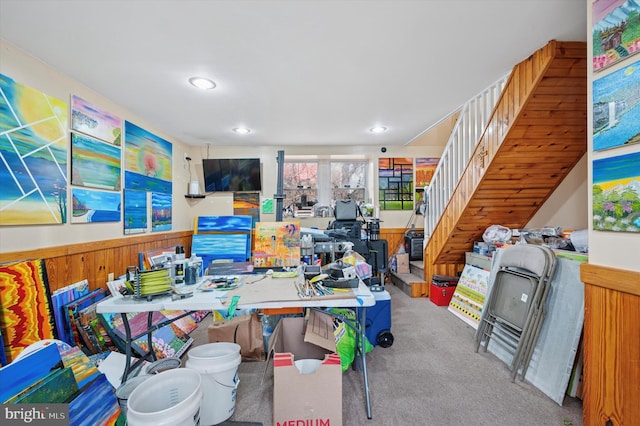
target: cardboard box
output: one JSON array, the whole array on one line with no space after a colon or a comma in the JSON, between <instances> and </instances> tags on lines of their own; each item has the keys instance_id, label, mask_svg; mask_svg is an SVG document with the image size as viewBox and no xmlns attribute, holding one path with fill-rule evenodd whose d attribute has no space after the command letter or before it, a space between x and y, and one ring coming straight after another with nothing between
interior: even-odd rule
<instances>
[{"instance_id":1,"label":"cardboard box","mask_svg":"<svg viewBox=\"0 0 640 426\"><path fill-rule=\"evenodd\" d=\"M409 254L407 253L402 253L400 254L396 254L396 261L397 267L396 272L399 274L409 274L410 272L409 261Z\"/></svg>"},{"instance_id":2,"label":"cardboard box","mask_svg":"<svg viewBox=\"0 0 640 426\"><path fill-rule=\"evenodd\" d=\"M269 341L269 357L273 356L273 426L307 424L332 426L342 424L342 372L340 358L336 351L332 316L312 310L307 318L282 318L278 323ZM309 374L301 374L293 361L312 359L323 360L314 372Z\"/></svg>"}]
</instances>

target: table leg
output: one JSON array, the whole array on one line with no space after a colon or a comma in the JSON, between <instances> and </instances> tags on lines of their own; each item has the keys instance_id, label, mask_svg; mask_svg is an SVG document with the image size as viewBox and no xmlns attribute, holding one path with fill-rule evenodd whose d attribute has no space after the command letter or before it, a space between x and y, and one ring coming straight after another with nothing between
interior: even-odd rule
<instances>
[{"instance_id":1,"label":"table leg","mask_svg":"<svg viewBox=\"0 0 640 426\"><path fill-rule=\"evenodd\" d=\"M128 320L126 312L121 314L125 332L125 367L122 378L121 383L126 383L130 370L131 366L131 362L132 352L131 343L132 339L130 326Z\"/></svg>"},{"instance_id":2,"label":"table leg","mask_svg":"<svg viewBox=\"0 0 640 426\"><path fill-rule=\"evenodd\" d=\"M366 404L367 418L372 420L372 413L370 397L370 392L368 380L368 375L366 361L366 314L366 308L360 307L358 308L359 326L360 348L359 352L361 359L363 372L364 388Z\"/></svg>"}]
</instances>

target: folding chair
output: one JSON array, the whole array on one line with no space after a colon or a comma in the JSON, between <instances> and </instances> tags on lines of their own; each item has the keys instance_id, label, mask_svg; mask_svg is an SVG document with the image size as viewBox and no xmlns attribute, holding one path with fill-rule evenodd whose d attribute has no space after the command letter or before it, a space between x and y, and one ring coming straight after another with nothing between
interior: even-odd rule
<instances>
[{"instance_id":1,"label":"folding chair","mask_svg":"<svg viewBox=\"0 0 640 426\"><path fill-rule=\"evenodd\" d=\"M532 245L517 245L504 250L502 254L491 290L487 298L476 334L475 343L476 353L483 345L485 352L491 339L511 350L513 356L510 367L512 382L521 368L526 373L527 364L530 360L544 315L544 307L548 291L549 275L555 268L555 257L552 251L545 247Z\"/></svg>"}]
</instances>

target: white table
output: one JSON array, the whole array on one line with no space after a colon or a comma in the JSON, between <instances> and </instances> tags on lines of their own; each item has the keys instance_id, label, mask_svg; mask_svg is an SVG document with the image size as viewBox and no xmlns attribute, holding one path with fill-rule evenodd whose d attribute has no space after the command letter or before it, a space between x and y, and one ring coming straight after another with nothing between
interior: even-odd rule
<instances>
[{"instance_id":1,"label":"white table","mask_svg":"<svg viewBox=\"0 0 640 426\"><path fill-rule=\"evenodd\" d=\"M244 275L240 278L248 283L232 291L199 291L202 280L194 285L180 285L178 291L193 291L193 296L173 301L171 295L156 297L149 301L142 299L135 299L131 296L110 298L99 303L96 310L99 313L116 313L149 312L149 322L154 311L171 310L197 311L202 310L227 310L234 294L240 296L236 309L301 308L352 308L356 310L357 316L356 330L360 338L360 348L356 349L363 373L366 413L369 420L372 418L366 359L366 337L365 332L366 308L375 305L375 297L361 280L358 288L351 289L351 293L336 293L335 298L328 297L298 298L294 283L302 278L268 278L259 280L251 275ZM126 315L122 315L123 323L126 333L126 363L123 381L138 364L131 365L131 342L141 336L132 336ZM156 325L150 324L145 333L150 341L151 332L180 318L176 317ZM153 358L153 351L149 343L150 354ZM144 357L137 361L142 362Z\"/></svg>"}]
</instances>

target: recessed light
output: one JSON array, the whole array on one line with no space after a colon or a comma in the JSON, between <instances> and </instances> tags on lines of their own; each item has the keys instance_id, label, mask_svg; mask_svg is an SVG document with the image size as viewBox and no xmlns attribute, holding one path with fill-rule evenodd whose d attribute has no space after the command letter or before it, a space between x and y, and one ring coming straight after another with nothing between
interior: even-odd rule
<instances>
[{"instance_id":1,"label":"recessed light","mask_svg":"<svg viewBox=\"0 0 640 426\"><path fill-rule=\"evenodd\" d=\"M247 134L251 132L251 130L247 128L241 127L237 128L235 128L232 130L236 133L241 134Z\"/></svg>"},{"instance_id":2,"label":"recessed light","mask_svg":"<svg viewBox=\"0 0 640 426\"><path fill-rule=\"evenodd\" d=\"M201 77L193 77L188 80L191 85L200 89L205 90L209 90L215 88L216 86L215 82L209 79Z\"/></svg>"},{"instance_id":3,"label":"recessed light","mask_svg":"<svg viewBox=\"0 0 640 426\"><path fill-rule=\"evenodd\" d=\"M381 126L377 126L370 129L370 132L375 133L383 133L387 131L388 130L387 127Z\"/></svg>"}]
</instances>

